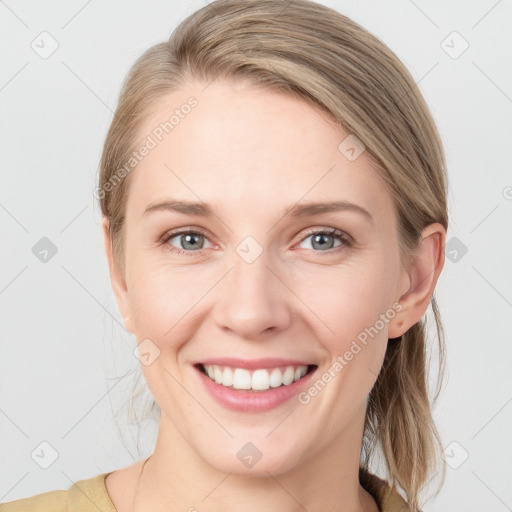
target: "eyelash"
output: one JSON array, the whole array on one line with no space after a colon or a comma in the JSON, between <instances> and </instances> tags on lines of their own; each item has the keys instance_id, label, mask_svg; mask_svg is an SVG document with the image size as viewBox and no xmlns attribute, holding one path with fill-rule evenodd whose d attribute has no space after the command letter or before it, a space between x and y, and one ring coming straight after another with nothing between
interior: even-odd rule
<instances>
[{"instance_id":1,"label":"eyelash","mask_svg":"<svg viewBox=\"0 0 512 512\"><path fill-rule=\"evenodd\" d=\"M326 235L331 236L343 243L339 246L323 251L312 251L320 253L324 252L330 255L338 252L341 250L352 247L354 243L353 239L347 234L334 228L329 228L327 229L315 230L308 232L306 236L299 241L301 242L314 235ZM160 242L161 246L165 244L171 239L180 235L191 234L198 234L207 238L207 234L202 230L198 228L194 229L179 230L172 232L168 232L161 237ZM202 249L196 251L182 250L169 245L167 249L170 252L176 254L182 254L190 256L200 253Z\"/></svg>"}]
</instances>

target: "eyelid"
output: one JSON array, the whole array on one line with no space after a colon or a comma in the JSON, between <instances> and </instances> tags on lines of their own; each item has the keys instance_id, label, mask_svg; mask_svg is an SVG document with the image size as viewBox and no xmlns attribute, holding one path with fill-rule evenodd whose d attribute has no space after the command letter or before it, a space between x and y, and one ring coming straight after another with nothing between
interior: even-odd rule
<instances>
[{"instance_id":1,"label":"eyelid","mask_svg":"<svg viewBox=\"0 0 512 512\"><path fill-rule=\"evenodd\" d=\"M213 247L218 247L218 245L211 242L207 232L204 229L195 227L194 228L188 227L190 228L179 228L175 230L170 230L166 232L161 236L157 245L162 246L167 245L170 239L174 238L181 235L185 235L190 233L197 234L204 236ZM195 251L188 250L175 247L169 244L166 248L170 253L175 254L183 254L191 256L202 253L204 249L200 249Z\"/></svg>"},{"instance_id":2,"label":"eyelid","mask_svg":"<svg viewBox=\"0 0 512 512\"><path fill-rule=\"evenodd\" d=\"M309 228L299 241L300 243L310 236L318 233L327 234L333 236L338 236L345 239L347 243L351 244L355 244L354 238L345 231L336 228L328 227L312 227L314 228Z\"/></svg>"},{"instance_id":3,"label":"eyelid","mask_svg":"<svg viewBox=\"0 0 512 512\"><path fill-rule=\"evenodd\" d=\"M342 242L341 246L323 251L313 251L315 252L331 254L344 245L349 248L355 244L353 237L346 232L336 228L328 227L324 227L316 226L308 229L302 236L293 246L294 247L313 235L318 234L326 234L334 237ZM160 237L159 242L162 245L167 243L172 238L189 233L199 234L205 237L214 247L218 245L210 241L208 234L204 229L197 227L185 227L167 231ZM186 253L188 254L201 253L202 249L196 251L192 251L181 249L171 246L170 252Z\"/></svg>"},{"instance_id":4,"label":"eyelid","mask_svg":"<svg viewBox=\"0 0 512 512\"><path fill-rule=\"evenodd\" d=\"M208 238L207 232L201 228L179 228L175 230L171 230L167 231L160 237L159 242L164 243L170 239L176 236L189 233L197 233L202 235Z\"/></svg>"}]
</instances>

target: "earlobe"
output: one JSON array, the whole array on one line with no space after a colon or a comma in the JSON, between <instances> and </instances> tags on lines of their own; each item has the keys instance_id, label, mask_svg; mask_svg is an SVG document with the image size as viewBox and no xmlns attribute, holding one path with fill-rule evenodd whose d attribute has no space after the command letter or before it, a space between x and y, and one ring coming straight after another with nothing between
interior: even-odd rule
<instances>
[{"instance_id":1,"label":"earlobe","mask_svg":"<svg viewBox=\"0 0 512 512\"><path fill-rule=\"evenodd\" d=\"M421 319L426 312L442 269L444 265L444 248L446 236L445 228L440 223L434 223L426 227L422 232L420 241L411 257L411 264L407 274L409 285L408 290L398 299L402 309L389 325L388 338L398 338Z\"/></svg>"},{"instance_id":2,"label":"earlobe","mask_svg":"<svg viewBox=\"0 0 512 512\"><path fill-rule=\"evenodd\" d=\"M134 333L131 313L128 294L125 277L121 273L116 264L114 257L111 238L109 221L104 217L102 221L102 225L104 244L107 259L109 267L111 283L118 307L123 318L125 327L129 332Z\"/></svg>"}]
</instances>

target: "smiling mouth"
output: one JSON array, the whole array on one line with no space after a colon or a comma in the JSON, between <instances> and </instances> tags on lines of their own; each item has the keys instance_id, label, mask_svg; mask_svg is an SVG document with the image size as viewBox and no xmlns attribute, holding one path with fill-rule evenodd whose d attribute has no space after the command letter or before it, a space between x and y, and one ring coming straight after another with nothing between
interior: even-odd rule
<instances>
[{"instance_id":1,"label":"smiling mouth","mask_svg":"<svg viewBox=\"0 0 512 512\"><path fill-rule=\"evenodd\" d=\"M285 387L291 385L316 370L317 365L291 365L272 368L263 368L251 370L243 368L237 368L221 365L214 365L196 364L196 368L213 381L222 386L236 390L257 391L265 391L271 388Z\"/></svg>"}]
</instances>

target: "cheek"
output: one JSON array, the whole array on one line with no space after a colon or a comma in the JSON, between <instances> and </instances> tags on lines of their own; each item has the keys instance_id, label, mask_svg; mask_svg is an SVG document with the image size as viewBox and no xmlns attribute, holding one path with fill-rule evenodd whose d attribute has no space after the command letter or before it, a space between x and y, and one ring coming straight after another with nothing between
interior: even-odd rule
<instances>
[{"instance_id":1,"label":"cheek","mask_svg":"<svg viewBox=\"0 0 512 512\"><path fill-rule=\"evenodd\" d=\"M362 336L375 327L387 335L387 324L378 323L380 316L390 307L394 263L381 250L353 258L337 265L316 265L310 262L303 262L278 271L289 292L282 297L300 322L305 322L315 331L323 346L333 353L344 352L352 340ZM179 347L200 322L202 317L212 305L212 296L219 292L210 293L225 272L225 268L211 264L203 265L185 264L181 266L167 264L161 255L154 258L140 253L132 255L130 262L129 286L131 307L137 339L149 338L166 350Z\"/></svg>"},{"instance_id":2,"label":"cheek","mask_svg":"<svg viewBox=\"0 0 512 512\"><path fill-rule=\"evenodd\" d=\"M355 262L337 267L328 267L320 269L308 269L295 278L295 282L291 286L310 311L309 316L313 313L325 334L322 339L331 340L335 344L343 340L356 338L360 333L373 326L379 321L380 315L384 313L392 306L393 272L390 265L386 265L385 258L377 257L373 261ZM379 322L377 326L380 330L386 330L384 326Z\"/></svg>"},{"instance_id":3,"label":"cheek","mask_svg":"<svg viewBox=\"0 0 512 512\"><path fill-rule=\"evenodd\" d=\"M218 278L211 269L207 272L199 271L191 265L175 266L170 266L157 260L153 261L149 258L138 257L132 260L132 267L130 287L130 301L133 314L134 326L138 339L150 338L158 345L165 345L167 349L175 343L179 344L185 330L190 331L195 319L214 284Z\"/></svg>"},{"instance_id":4,"label":"cheek","mask_svg":"<svg viewBox=\"0 0 512 512\"><path fill-rule=\"evenodd\" d=\"M396 310L392 307L396 262L390 260L381 254L363 261L354 261L337 269L331 268L322 274L302 276L302 285L298 292L299 297L307 297L307 305L321 320L315 320L317 337L329 357L329 362L319 376L326 381L336 381L330 392L347 393L339 403L348 404L351 400L360 401L368 394L381 368L387 345L389 323L396 314ZM306 286L306 282L315 283L315 286Z\"/></svg>"}]
</instances>

